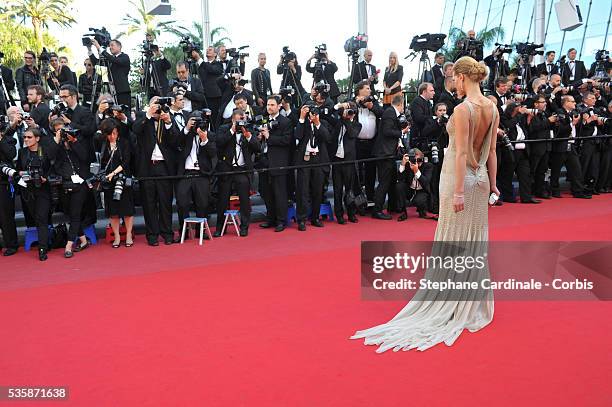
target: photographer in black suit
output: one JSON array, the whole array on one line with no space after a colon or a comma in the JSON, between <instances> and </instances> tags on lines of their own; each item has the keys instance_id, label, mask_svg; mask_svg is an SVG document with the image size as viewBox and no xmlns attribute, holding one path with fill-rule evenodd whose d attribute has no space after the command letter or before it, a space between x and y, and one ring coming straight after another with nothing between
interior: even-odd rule
<instances>
[{"instance_id":1,"label":"photographer in black suit","mask_svg":"<svg viewBox=\"0 0 612 407\"><path fill-rule=\"evenodd\" d=\"M560 73L558 67L554 62L556 54L556 52L551 50L546 52L545 57L546 58L544 62L536 66L538 76L546 76L547 79L550 79L551 75Z\"/></svg>"},{"instance_id":2,"label":"photographer in black suit","mask_svg":"<svg viewBox=\"0 0 612 407\"><path fill-rule=\"evenodd\" d=\"M247 237L251 210L249 197L251 186L250 174L240 172L253 169L252 155L261 151L261 146L257 138L246 128L245 112L237 108L232 114L231 123L222 125L217 132L216 142L219 161L216 169L220 172L237 172L233 174L219 176L219 196L217 204L217 224L213 237L220 237L226 211L229 205L229 201L232 190L236 191L239 197L240 207L240 236Z\"/></svg>"},{"instance_id":3,"label":"photographer in black suit","mask_svg":"<svg viewBox=\"0 0 612 407\"><path fill-rule=\"evenodd\" d=\"M207 103L212 115L213 126L216 124L219 113L219 107L221 100L222 92L220 86L220 82L224 74L224 69L223 64L216 59L216 55L214 47L208 47L206 50L206 60L203 60L197 50L192 51L192 57L196 62L198 66L198 75L203 85Z\"/></svg>"},{"instance_id":4,"label":"photographer in black suit","mask_svg":"<svg viewBox=\"0 0 612 407\"><path fill-rule=\"evenodd\" d=\"M552 148L552 143L548 142L529 143L529 156L530 170L533 180L533 186L532 190L535 197L545 199L551 198L547 191L544 190L545 175L548 168L549 159ZM527 135L527 140L549 140L554 137L554 133L558 119L558 115L547 115L546 111L547 105L546 97L543 95L538 95L534 102L534 107L539 111L531 118Z\"/></svg>"},{"instance_id":5,"label":"photographer in black suit","mask_svg":"<svg viewBox=\"0 0 612 407\"><path fill-rule=\"evenodd\" d=\"M434 106L434 115L431 122L425 126L422 134L423 139L427 141L429 162L433 165L433 175L429 178L431 189L430 193L431 199L430 198L432 212L437 214L439 210L439 185L442 165L444 160L444 149L448 147L449 137L446 128L449 118L447 111L447 107L444 103L440 102Z\"/></svg>"},{"instance_id":6,"label":"photographer in black suit","mask_svg":"<svg viewBox=\"0 0 612 407\"><path fill-rule=\"evenodd\" d=\"M211 176L217 160L217 151L214 134L202 120L202 111L193 111L190 116L184 128L178 137L177 145L179 152L177 159L178 165L177 175L181 176L185 175L192 177L179 179L176 186L176 197L179 217L182 221L189 216L191 204L194 204L197 217L208 217ZM183 226L181 221L179 226L181 231Z\"/></svg>"},{"instance_id":7,"label":"photographer in black suit","mask_svg":"<svg viewBox=\"0 0 612 407\"><path fill-rule=\"evenodd\" d=\"M505 77L509 74L510 68L508 62L504 57L504 52L505 47L503 45L497 47L493 50L491 55L487 56L484 60L489 69L489 75L487 83L488 83L487 87L491 90L495 90L495 80L501 77Z\"/></svg>"},{"instance_id":8,"label":"photographer in black suit","mask_svg":"<svg viewBox=\"0 0 612 407\"><path fill-rule=\"evenodd\" d=\"M583 61L576 60L577 52L576 48L570 48L567 53L568 61L564 64L562 64L561 71L563 84L567 86L578 81L588 78L588 73Z\"/></svg>"},{"instance_id":9,"label":"photographer in black suit","mask_svg":"<svg viewBox=\"0 0 612 407\"><path fill-rule=\"evenodd\" d=\"M353 83L357 84L364 80L368 82L371 92L373 96L375 92L375 86L378 82L378 75L376 67L371 62L373 54L371 50L366 49L363 56L364 60L358 63L357 64L353 72Z\"/></svg>"},{"instance_id":10,"label":"photographer in black suit","mask_svg":"<svg viewBox=\"0 0 612 407\"><path fill-rule=\"evenodd\" d=\"M2 233L5 250L3 256L9 256L13 255L17 252L18 244L17 233L15 219L15 199L12 191L13 187L9 183L9 178L4 171L0 172L0 229ZM13 136L9 136L5 130L0 131L0 163L7 165L14 170L13 161L16 157L17 153L16 145L17 141Z\"/></svg>"},{"instance_id":11,"label":"photographer in black suit","mask_svg":"<svg viewBox=\"0 0 612 407\"><path fill-rule=\"evenodd\" d=\"M173 123L167 106L162 107L158 102L159 98L154 96L151 100L145 116L134 123L133 131L136 136L138 148L136 170L138 177L160 177L176 175L176 144L179 131ZM147 241L150 246L158 246L158 236L162 235L165 244L169 245L178 241L174 236L172 228L172 207L173 189L171 180L143 180L141 184L141 189Z\"/></svg>"},{"instance_id":12,"label":"photographer in black suit","mask_svg":"<svg viewBox=\"0 0 612 407\"><path fill-rule=\"evenodd\" d=\"M272 95L267 98L267 106L268 124L264 124L257 137L261 144L262 153L258 168L266 168L285 167L289 165L291 153L295 144L293 140L293 127L290 120L280 114L280 96ZM276 232L284 231L286 222L288 197L287 190L287 180L288 170L275 169L275 170L260 172L259 176L260 190L266 206L266 221L259 225L264 228L275 227Z\"/></svg>"},{"instance_id":13,"label":"photographer in black suit","mask_svg":"<svg viewBox=\"0 0 612 407\"><path fill-rule=\"evenodd\" d=\"M333 131L333 143L330 144L331 148L330 153L334 164L332 170L332 175L334 194L334 211L338 224L345 224L344 213L345 206L349 222L354 223L359 222L356 216L357 208L353 205L345 205L345 199L348 193L354 190L355 177L356 173L356 165L351 163L347 164L341 164L345 161L353 161L357 159L357 137L361 131L362 125L357 119L358 107L355 102L347 102L342 104L340 111L341 119L335 127Z\"/></svg>"},{"instance_id":14,"label":"photographer in black suit","mask_svg":"<svg viewBox=\"0 0 612 407\"><path fill-rule=\"evenodd\" d=\"M154 44L150 44L150 50L151 54L150 63L146 66L149 72L144 72L143 68L140 69L141 76L141 84L143 89L146 89L148 98L150 99L154 96L165 96L169 91L169 83L167 73L172 67L171 63L166 58L163 54L158 45ZM160 89L156 89L156 84Z\"/></svg>"},{"instance_id":15,"label":"photographer in black suit","mask_svg":"<svg viewBox=\"0 0 612 407\"><path fill-rule=\"evenodd\" d=\"M433 78L433 84L435 89L440 89L442 86L445 77L443 71L443 66L445 62L445 57L443 53L435 53L434 62L435 62L431 69Z\"/></svg>"},{"instance_id":16,"label":"photographer in black suit","mask_svg":"<svg viewBox=\"0 0 612 407\"><path fill-rule=\"evenodd\" d=\"M39 128L41 131L43 136L47 136L49 132L49 116L51 111L48 105L44 100L45 92L41 85L30 85L27 90L27 104L29 107L30 117L25 119L28 128Z\"/></svg>"},{"instance_id":17,"label":"photographer in black suit","mask_svg":"<svg viewBox=\"0 0 612 407\"><path fill-rule=\"evenodd\" d=\"M457 99L455 94L456 88L455 90L454 79L451 75L451 77L444 77L444 85L443 89L436 93L438 97L437 98L437 103L443 103L446 107L446 114L450 117L453 113L454 109L462 100Z\"/></svg>"},{"instance_id":18,"label":"photographer in black suit","mask_svg":"<svg viewBox=\"0 0 612 407\"><path fill-rule=\"evenodd\" d=\"M329 59L328 54L326 49L322 49L317 53L312 55L308 60L306 64L306 71L313 74L313 83L317 83L323 81L329 85L329 96L335 104L340 93L340 92L334 76L338 69L337 65Z\"/></svg>"},{"instance_id":19,"label":"photographer in black suit","mask_svg":"<svg viewBox=\"0 0 612 407\"><path fill-rule=\"evenodd\" d=\"M109 66L110 73L112 77L117 99L117 103L131 106L131 91L128 78L131 67L130 59L128 55L122 52L122 44L117 39L110 41L108 49L103 49L97 41L93 38L92 44L98 51L100 58L104 58L107 62ZM90 46L88 47L90 60L94 66L100 61L93 53Z\"/></svg>"},{"instance_id":20,"label":"photographer in black suit","mask_svg":"<svg viewBox=\"0 0 612 407\"><path fill-rule=\"evenodd\" d=\"M414 125L411 130L411 147L418 148L422 151L426 151L428 149L427 142L422 135L425 126L431 123L433 114L432 107L432 102L435 92L433 85L427 82L423 82L418 89L418 95L410 105L410 109Z\"/></svg>"},{"instance_id":21,"label":"photographer in black suit","mask_svg":"<svg viewBox=\"0 0 612 407\"><path fill-rule=\"evenodd\" d=\"M188 68L185 62L178 62L176 65L176 72L177 76L170 84L171 92L184 95L184 105L183 110L189 112L207 107L207 103L201 79L190 76Z\"/></svg>"},{"instance_id":22,"label":"photographer in black suit","mask_svg":"<svg viewBox=\"0 0 612 407\"><path fill-rule=\"evenodd\" d=\"M373 154L376 157L386 157L377 161L378 178L379 182L375 192L375 204L372 216L377 219L388 220L392 219L391 215L383 213L383 208L386 196L392 184L396 170L394 157L397 150L399 140L409 131L410 127L406 125L403 129L399 117L403 117L404 103L403 95L399 93L392 98L391 107L385 110L382 117L378 135L376 138Z\"/></svg>"},{"instance_id":23,"label":"photographer in black suit","mask_svg":"<svg viewBox=\"0 0 612 407\"><path fill-rule=\"evenodd\" d=\"M581 141L580 158L581 166L584 177L584 183L588 193L598 194L595 187L599 177L602 146L606 139L592 139ZM582 114L582 123L578 137L588 137L602 135L603 123L595 109L596 98L593 92L586 92L583 96L583 103L577 108Z\"/></svg>"},{"instance_id":24,"label":"photographer in black suit","mask_svg":"<svg viewBox=\"0 0 612 407\"><path fill-rule=\"evenodd\" d=\"M427 208L429 207L432 193L431 188L431 181L433 176L434 168L432 164L428 162L424 162L424 154L418 149L412 149L403 155L401 164L399 166L399 172L396 187L399 204L402 214L397 218L398 222L405 221L408 217L407 206L415 206L418 214L421 219L427 217Z\"/></svg>"},{"instance_id":25,"label":"photographer in black suit","mask_svg":"<svg viewBox=\"0 0 612 407\"><path fill-rule=\"evenodd\" d=\"M69 84L61 86L60 90L59 97L66 104L68 108L66 112L59 116L64 122L64 124L78 130L81 139L86 141L93 150L93 138L96 128L94 117L90 110L78 104L78 91L76 86ZM57 116L53 115L49 118L53 119Z\"/></svg>"},{"instance_id":26,"label":"photographer in black suit","mask_svg":"<svg viewBox=\"0 0 612 407\"><path fill-rule=\"evenodd\" d=\"M556 198L561 198L560 192L559 179L562 166L565 166L567 171L567 178L570 182L572 195L576 198L592 198L585 191L579 157L576 146L578 133L580 128L581 116L575 109L576 105L575 98L571 95L566 95L562 97L562 104L563 108L558 115L559 117L557 130L555 134L555 138L570 138L573 140L553 143L550 161L551 173L550 182L551 186L552 196Z\"/></svg>"},{"instance_id":27,"label":"photographer in black suit","mask_svg":"<svg viewBox=\"0 0 612 407\"><path fill-rule=\"evenodd\" d=\"M297 169L297 209L298 231L306 231L305 223L308 216L308 205L310 201L311 215L311 224L316 227L323 227L323 223L319 220L320 208L323 198L323 186L325 175L324 167L315 165L329 162L329 156L327 146L331 139L330 133L327 126L321 119L319 108L312 104L302 106L298 123L295 130L295 137L298 143L295 153L295 165L306 167Z\"/></svg>"}]
</instances>

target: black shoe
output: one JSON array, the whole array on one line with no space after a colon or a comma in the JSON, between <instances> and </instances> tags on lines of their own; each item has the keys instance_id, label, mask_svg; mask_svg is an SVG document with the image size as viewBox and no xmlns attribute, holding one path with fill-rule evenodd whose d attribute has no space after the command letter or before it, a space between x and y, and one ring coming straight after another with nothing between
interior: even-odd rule
<instances>
[{"instance_id":1,"label":"black shoe","mask_svg":"<svg viewBox=\"0 0 612 407\"><path fill-rule=\"evenodd\" d=\"M336 217L337 221L338 224L342 225L346 224L346 221L343 216L338 216Z\"/></svg>"},{"instance_id":2,"label":"black shoe","mask_svg":"<svg viewBox=\"0 0 612 407\"><path fill-rule=\"evenodd\" d=\"M6 257L11 256L17 253L17 249L15 248L7 248L2 255Z\"/></svg>"},{"instance_id":3,"label":"black shoe","mask_svg":"<svg viewBox=\"0 0 612 407\"><path fill-rule=\"evenodd\" d=\"M551 196L550 195L546 193L547 194L536 195L536 198L545 199L551 199Z\"/></svg>"},{"instance_id":4,"label":"black shoe","mask_svg":"<svg viewBox=\"0 0 612 407\"><path fill-rule=\"evenodd\" d=\"M312 220L311 223L312 226L319 227L319 228L324 227L323 223L318 219L314 219L316 220Z\"/></svg>"},{"instance_id":5,"label":"black shoe","mask_svg":"<svg viewBox=\"0 0 612 407\"><path fill-rule=\"evenodd\" d=\"M583 193L578 193L573 195L574 198L585 199L591 199L592 197L593 196Z\"/></svg>"},{"instance_id":6,"label":"black shoe","mask_svg":"<svg viewBox=\"0 0 612 407\"><path fill-rule=\"evenodd\" d=\"M47 249L40 248L39 251L39 260L42 261L46 261L48 258L47 253Z\"/></svg>"},{"instance_id":7,"label":"black shoe","mask_svg":"<svg viewBox=\"0 0 612 407\"><path fill-rule=\"evenodd\" d=\"M408 216L406 212L405 211L398 217L397 221L400 222L402 222L406 220L407 220Z\"/></svg>"},{"instance_id":8,"label":"black shoe","mask_svg":"<svg viewBox=\"0 0 612 407\"><path fill-rule=\"evenodd\" d=\"M533 198L532 198L525 200L521 200L521 203L526 204L538 204L542 202L541 200Z\"/></svg>"},{"instance_id":9,"label":"black shoe","mask_svg":"<svg viewBox=\"0 0 612 407\"><path fill-rule=\"evenodd\" d=\"M372 215L373 218L383 220L391 220L392 218L392 216L388 214L386 214L382 212L374 212Z\"/></svg>"},{"instance_id":10,"label":"black shoe","mask_svg":"<svg viewBox=\"0 0 612 407\"><path fill-rule=\"evenodd\" d=\"M561 194L559 193L561 192L553 192L552 195L553 198L562 198Z\"/></svg>"},{"instance_id":11,"label":"black shoe","mask_svg":"<svg viewBox=\"0 0 612 407\"><path fill-rule=\"evenodd\" d=\"M239 233L240 237L247 237L248 235L248 229L246 228L241 228Z\"/></svg>"},{"instance_id":12,"label":"black shoe","mask_svg":"<svg viewBox=\"0 0 612 407\"><path fill-rule=\"evenodd\" d=\"M421 218L427 218L427 216L426 212L422 211L417 211L418 213L418 217Z\"/></svg>"},{"instance_id":13,"label":"black shoe","mask_svg":"<svg viewBox=\"0 0 612 407\"><path fill-rule=\"evenodd\" d=\"M151 246L159 246L159 242L156 240L148 240L148 245Z\"/></svg>"},{"instance_id":14,"label":"black shoe","mask_svg":"<svg viewBox=\"0 0 612 407\"><path fill-rule=\"evenodd\" d=\"M358 223L359 221L357 217L355 216L357 215L349 215L348 218L349 222L354 223Z\"/></svg>"},{"instance_id":15,"label":"black shoe","mask_svg":"<svg viewBox=\"0 0 612 407\"><path fill-rule=\"evenodd\" d=\"M597 190L593 190L592 193L592 195L600 195L600 192Z\"/></svg>"},{"instance_id":16,"label":"black shoe","mask_svg":"<svg viewBox=\"0 0 612 407\"><path fill-rule=\"evenodd\" d=\"M502 200L497 200L495 204L493 205L496 206L503 206L503 204Z\"/></svg>"},{"instance_id":17,"label":"black shoe","mask_svg":"<svg viewBox=\"0 0 612 407\"><path fill-rule=\"evenodd\" d=\"M280 224L275 227L275 232L281 232L285 230L285 226L282 224Z\"/></svg>"},{"instance_id":18,"label":"black shoe","mask_svg":"<svg viewBox=\"0 0 612 407\"><path fill-rule=\"evenodd\" d=\"M73 252L68 250L65 250L64 255L65 258L72 258L73 256Z\"/></svg>"},{"instance_id":19,"label":"black shoe","mask_svg":"<svg viewBox=\"0 0 612 407\"><path fill-rule=\"evenodd\" d=\"M298 224L298 230L301 231L306 231L306 226L305 222L301 221L299 221Z\"/></svg>"},{"instance_id":20,"label":"black shoe","mask_svg":"<svg viewBox=\"0 0 612 407\"><path fill-rule=\"evenodd\" d=\"M79 252L84 250L88 248L90 244L87 241L85 244L81 244L83 243L79 241L79 243L75 248L74 246L73 252Z\"/></svg>"},{"instance_id":21,"label":"black shoe","mask_svg":"<svg viewBox=\"0 0 612 407\"><path fill-rule=\"evenodd\" d=\"M221 237L221 228L217 228L213 234L213 238L217 238Z\"/></svg>"},{"instance_id":22,"label":"black shoe","mask_svg":"<svg viewBox=\"0 0 612 407\"><path fill-rule=\"evenodd\" d=\"M260 227L265 229L270 228L274 226L272 223L266 222L262 222L264 223L259 224L259 228Z\"/></svg>"},{"instance_id":23,"label":"black shoe","mask_svg":"<svg viewBox=\"0 0 612 407\"><path fill-rule=\"evenodd\" d=\"M517 203L517 200L515 199L509 198L507 199L503 199L503 202L510 203Z\"/></svg>"}]
</instances>

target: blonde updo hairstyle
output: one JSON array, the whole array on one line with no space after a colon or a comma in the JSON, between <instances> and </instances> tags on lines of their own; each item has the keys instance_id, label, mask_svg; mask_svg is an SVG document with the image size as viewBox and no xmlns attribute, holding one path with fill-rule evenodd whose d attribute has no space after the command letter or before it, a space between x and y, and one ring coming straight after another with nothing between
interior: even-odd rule
<instances>
[{"instance_id":1,"label":"blonde updo hairstyle","mask_svg":"<svg viewBox=\"0 0 612 407\"><path fill-rule=\"evenodd\" d=\"M472 58L473 57L465 56L460 58L456 61L454 65L453 70L455 74L462 74L466 77L475 82L481 82L487 78L489 71L487 66L483 62L479 62Z\"/></svg>"}]
</instances>

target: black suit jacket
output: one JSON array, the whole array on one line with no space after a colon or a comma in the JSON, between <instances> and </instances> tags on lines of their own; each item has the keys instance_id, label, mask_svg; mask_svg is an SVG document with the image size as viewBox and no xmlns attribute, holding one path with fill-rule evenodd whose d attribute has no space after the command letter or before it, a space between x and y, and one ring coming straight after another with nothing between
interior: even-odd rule
<instances>
[{"instance_id":1,"label":"black suit jacket","mask_svg":"<svg viewBox=\"0 0 612 407\"><path fill-rule=\"evenodd\" d=\"M176 150L177 136L179 132L174 123L169 130L163 121L159 124L163 129L161 135L161 142L157 143L156 122L153 118L149 119L145 117L138 119L134 122L133 129L137 141L136 174L140 177L146 177L150 175L150 169L153 164L151 162L151 157L156 144L158 144L165 161L167 169L170 175L176 175Z\"/></svg>"},{"instance_id":2,"label":"black suit jacket","mask_svg":"<svg viewBox=\"0 0 612 407\"><path fill-rule=\"evenodd\" d=\"M187 134L181 133L178 137L177 144L179 152L177 155L178 166L177 171L177 175L184 175L185 171L185 163L191 152L194 139L197 139L199 146L197 156L200 172L204 175L211 175L217 163L217 149L215 139L215 135L212 131L208 131L208 141L203 147L199 141L199 137L196 132L193 130Z\"/></svg>"},{"instance_id":3,"label":"black suit jacket","mask_svg":"<svg viewBox=\"0 0 612 407\"><path fill-rule=\"evenodd\" d=\"M241 168L233 166L237 141L236 140L236 135L231 133L231 123L220 127L217 133L216 143L219 160L217 166L217 170L221 172L232 171ZM246 169L253 169L253 160L252 155L261 152L261 145L256 136L252 135L250 140L247 140L245 136L241 134L240 141L241 153L244 159Z\"/></svg>"},{"instance_id":4,"label":"black suit jacket","mask_svg":"<svg viewBox=\"0 0 612 407\"><path fill-rule=\"evenodd\" d=\"M330 143L330 153L333 160L340 160L340 158L335 157L337 152L340 141L340 135L342 127L346 129L342 139L342 143L344 151L344 157L343 159L348 161L357 159L357 138L362 128L362 124L356 118L352 121L342 118L335 127L333 131L332 143Z\"/></svg>"},{"instance_id":5,"label":"black suit jacket","mask_svg":"<svg viewBox=\"0 0 612 407\"><path fill-rule=\"evenodd\" d=\"M276 118L279 124L274 130L270 130L270 137L266 140L262 139L261 143L263 153L264 146L267 145L267 155L262 154L259 166L261 168L267 168L284 167L290 165L291 154L295 145L293 137L293 127L291 121L286 117L280 115ZM288 170L272 170L268 173L273 176L280 175L284 175L288 174Z\"/></svg>"},{"instance_id":6,"label":"black suit jacket","mask_svg":"<svg viewBox=\"0 0 612 407\"><path fill-rule=\"evenodd\" d=\"M449 92L445 89L444 89L440 91L438 98L438 103L444 103L447 107L447 115L450 117L453 113L454 109L460 102L453 94Z\"/></svg>"},{"instance_id":7,"label":"black suit jacket","mask_svg":"<svg viewBox=\"0 0 612 407\"><path fill-rule=\"evenodd\" d=\"M124 53L120 53L118 56L114 56L107 51L103 51L103 55L109 64L110 71L112 75L116 93L129 93L131 92L128 78L131 67L130 63L130 59L128 55ZM89 57L94 67L100 61L92 53Z\"/></svg>"},{"instance_id":8,"label":"black suit jacket","mask_svg":"<svg viewBox=\"0 0 612 407\"><path fill-rule=\"evenodd\" d=\"M35 107L31 106L31 110L30 111L31 117L36 124L45 132L49 134L50 131L49 126L49 115L51 111L49 107L46 103L42 102Z\"/></svg>"},{"instance_id":9,"label":"black suit jacket","mask_svg":"<svg viewBox=\"0 0 612 407\"><path fill-rule=\"evenodd\" d=\"M445 78L443 73L442 66L435 64L434 64L432 68L432 73L434 81L434 86L437 88L443 87L443 83Z\"/></svg>"},{"instance_id":10,"label":"black suit jacket","mask_svg":"<svg viewBox=\"0 0 612 407\"><path fill-rule=\"evenodd\" d=\"M313 68L310 63L306 65L306 71L313 74L313 79L316 83L323 80L330 85L329 98L335 98L340 95L340 92L334 76L338 69L337 65L333 62L329 61L323 65L323 72L322 76L320 72L315 72L314 66Z\"/></svg>"},{"instance_id":11,"label":"black suit jacket","mask_svg":"<svg viewBox=\"0 0 612 407\"><path fill-rule=\"evenodd\" d=\"M562 75L562 82L564 85L568 85L572 82L580 81L583 79L588 77L588 73L585 66L583 61L575 60L575 74L573 80L571 78L570 61L568 60L564 65Z\"/></svg>"},{"instance_id":12,"label":"black suit jacket","mask_svg":"<svg viewBox=\"0 0 612 407\"><path fill-rule=\"evenodd\" d=\"M17 151L16 147L17 141L14 137L6 135L0 139L0 163L11 164L15 158ZM4 174L0 174L0 185L6 185L8 182L8 178Z\"/></svg>"},{"instance_id":13,"label":"black suit jacket","mask_svg":"<svg viewBox=\"0 0 612 407\"><path fill-rule=\"evenodd\" d=\"M565 120L559 120L557 128L556 126L555 138L566 138L570 137L571 133L571 127L570 122L571 116L563 110L559 112L566 114L569 118ZM567 152L568 141L561 141L552 143L552 152ZM580 133L580 121L576 126L576 138ZM574 144L576 147L578 140Z\"/></svg>"},{"instance_id":14,"label":"black suit jacket","mask_svg":"<svg viewBox=\"0 0 612 407\"><path fill-rule=\"evenodd\" d=\"M426 193L431 194L431 182L433 175L434 168L433 164L427 162L423 162L418 170L422 173L421 174L418 181L423 189ZM410 168L409 164L407 164L403 172L399 173L398 171L398 183L402 182L407 184L409 189L413 181L415 175Z\"/></svg>"},{"instance_id":15,"label":"black suit jacket","mask_svg":"<svg viewBox=\"0 0 612 407\"><path fill-rule=\"evenodd\" d=\"M402 137L402 133L397 115L393 105L385 110L382 116L380 126L377 137L375 139L374 147L372 152L374 156L379 157L395 155L397 148L399 139Z\"/></svg>"},{"instance_id":16,"label":"black suit jacket","mask_svg":"<svg viewBox=\"0 0 612 407\"><path fill-rule=\"evenodd\" d=\"M297 165L307 163L304 159L306 152L307 143L312 142L319 150L320 162L324 163L329 162L329 158L327 146L331 139L331 135L325 123L321 119L321 124L319 128L314 127L314 132L309 120L307 118L304 123L300 123L299 120L295 130L295 137L299 143L296 149L294 161Z\"/></svg>"},{"instance_id":17,"label":"black suit jacket","mask_svg":"<svg viewBox=\"0 0 612 407\"><path fill-rule=\"evenodd\" d=\"M433 116L432 107L429 101L420 96L416 96L410 105L410 110L414 123L413 127L411 129L411 140L415 142L415 143L419 141L422 133L426 125L433 121L432 116Z\"/></svg>"},{"instance_id":18,"label":"black suit jacket","mask_svg":"<svg viewBox=\"0 0 612 407\"><path fill-rule=\"evenodd\" d=\"M556 129L556 125L550 122L544 113L540 113L532 117L531 121L529 124L528 131L525 136L529 140L550 140L550 131ZM539 155L543 154L547 151L551 151L551 143L546 143L541 142L537 143L529 143L530 151Z\"/></svg>"},{"instance_id":19,"label":"black suit jacket","mask_svg":"<svg viewBox=\"0 0 612 407\"><path fill-rule=\"evenodd\" d=\"M223 77L224 73L223 64L216 60L211 62L203 61L198 68L198 74L204 88L204 92L207 98L217 98L222 96L222 94L219 82Z\"/></svg>"},{"instance_id":20,"label":"black suit jacket","mask_svg":"<svg viewBox=\"0 0 612 407\"><path fill-rule=\"evenodd\" d=\"M150 72L147 74L143 74L141 80L141 84L143 87L150 95L163 96L167 95L169 91L169 81L167 76L167 72L171 69L171 64L165 57L158 59L152 61L153 71L154 69L155 74L158 79L161 90L161 95L155 90L151 88L152 75Z\"/></svg>"},{"instance_id":21,"label":"black suit jacket","mask_svg":"<svg viewBox=\"0 0 612 407\"><path fill-rule=\"evenodd\" d=\"M356 66L353 72L353 83L356 84L363 80L369 79L367 71L367 65L365 61L360 61ZM378 82L378 77L370 83L370 87L372 91L372 94L374 94L374 87ZM376 75L376 68L373 64L369 64L371 68L372 75Z\"/></svg>"},{"instance_id":22,"label":"black suit jacket","mask_svg":"<svg viewBox=\"0 0 612 407\"><path fill-rule=\"evenodd\" d=\"M540 64L536 65L536 70L538 75L545 75L549 76L554 74L558 74L559 72L558 66L556 64L552 63L550 74L547 69L547 63L545 62Z\"/></svg>"}]
</instances>

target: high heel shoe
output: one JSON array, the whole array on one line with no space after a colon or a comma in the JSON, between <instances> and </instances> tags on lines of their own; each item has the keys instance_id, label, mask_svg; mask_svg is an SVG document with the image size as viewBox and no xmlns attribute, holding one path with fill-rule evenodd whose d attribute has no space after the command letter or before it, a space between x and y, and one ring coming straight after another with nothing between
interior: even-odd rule
<instances>
[{"instance_id":1,"label":"high heel shoe","mask_svg":"<svg viewBox=\"0 0 612 407\"><path fill-rule=\"evenodd\" d=\"M46 261L48 258L47 253L47 249L41 248L39 250L39 260L42 261Z\"/></svg>"},{"instance_id":2,"label":"high heel shoe","mask_svg":"<svg viewBox=\"0 0 612 407\"><path fill-rule=\"evenodd\" d=\"M112 248L119 248L120 246L120 242L118 243L113 242L112 244Z\"/></svg>"}]
</instances>

